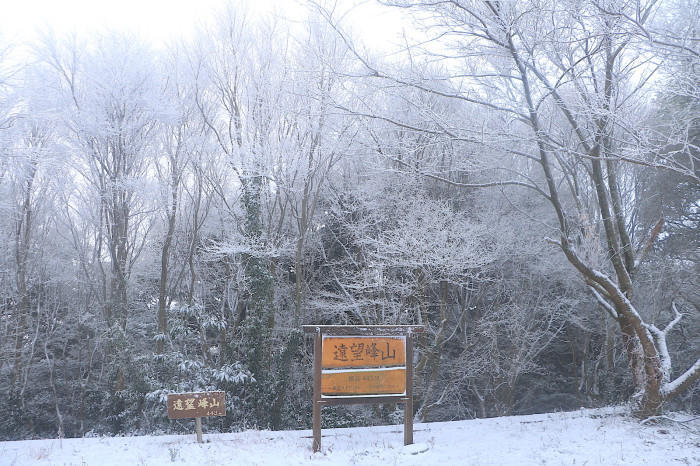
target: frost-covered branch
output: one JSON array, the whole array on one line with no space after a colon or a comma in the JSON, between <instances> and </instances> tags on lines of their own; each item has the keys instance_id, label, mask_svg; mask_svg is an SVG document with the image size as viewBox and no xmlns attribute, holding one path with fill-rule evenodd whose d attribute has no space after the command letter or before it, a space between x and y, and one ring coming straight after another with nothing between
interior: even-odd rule
<instances>
[{"instance_id":1,"label":"frost-covered branch","mask_svg":"<svg viewBox=\"0 0 700 466\"><path fill-rule=\"evenodd\" d=\"M666 398L670 398L675 396L683 391L700 378L700 357L689 369L673 381L668 383L663 386L662 391Z\"/></svg>"},{"instance_id":2,"label":"frost-covered branch","mask_svg":"<svg viewBox=\"0 0 700 466\"><path fill-rule=\"evenodd\" d=\"M610 304L595 288L594 286L589 284L589 288L592 293L597 301L610 316L617 320L618 319L618 315L614 308Z\"/></svg>"},{"instance_id":3,"label":"frost-covered branch","mask_svg":"<svg viewBox=\"0 0 700 466\"><path fill-rule=\"evenodd\" d=\"M674 319L663 329L659 329L656 325L643 323L644 327L652 334L655 340L661 363L661 367L663 372L663 380L665 384L669 382L672 366L670 354L669 354L666 340L668 332L680 321L683 315L678 310L675 303L672 303L672 307L674 311L675 315Z\"/></svg>"}]
</instances>

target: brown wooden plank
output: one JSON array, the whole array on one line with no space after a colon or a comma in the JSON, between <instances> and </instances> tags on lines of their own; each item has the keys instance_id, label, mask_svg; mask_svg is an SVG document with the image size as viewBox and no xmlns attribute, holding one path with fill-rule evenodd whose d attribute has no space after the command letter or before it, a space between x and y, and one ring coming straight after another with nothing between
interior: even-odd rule
<instances>
[{"instance_id":1,"label":"brown wooden plank","mask_svg":"<svg viewBox=\"0 0 700 466\"><path fill-rule=\"evenodd\" d=\"M390 336L405 335L411 333L423 333L425 327L421 325L306 325L302 326L304 333L314 333L318 330L325 335L367 335Z\"/></svg>"},{"instance_id":2,"label":"brown wooden plank","mask_svg":"<svg viewBox=\"0 0 700 466\"><path fill-rule=\"evenodd\" d=\"M225 397L225 392L220 391L214 392L202 392L182 393L168 394L167 402L168 414L169 419L195 418L209 416L226 416Z\"/></svg>"},{"instance_id":3,"label":"brown wooden plank","mask_svg":"<svg viewBox=\"0 0 700 466\"><path fill-rule=\"evenodd\" d=\"M400 336L386 337L378 337L356 336L346 337L324 336L323 340L322 357L323 368L360 368L404 366L406 362L405 343L405 337Z\"/></svg>"},{"instance_id":4,"label":"brown wooden plank","mask_svg":"<svg viewBox=\"0 0 700 466\"><path fill-rule=\"evenodd\" d=\"M321 392L323 396L372 395L403 394L405 391L405 368L400 369L357 371L327 372L322 374L321 379Z\"/></svg>"},{"instance_id":5,"label":"brown wooden plank","mask_svg":"<svg viewBox=\"0 0 700 466\"><path fill-rule=\"evenodd\" d=\"M318 403L323 406L343 405L352 404L376 404L395 403L402 404L406 402L406 397L403 394L399 395L368 396L358 397L357 396L341 397L337 396L333 397L325 397Z\"/></svg>"}]
</instances>

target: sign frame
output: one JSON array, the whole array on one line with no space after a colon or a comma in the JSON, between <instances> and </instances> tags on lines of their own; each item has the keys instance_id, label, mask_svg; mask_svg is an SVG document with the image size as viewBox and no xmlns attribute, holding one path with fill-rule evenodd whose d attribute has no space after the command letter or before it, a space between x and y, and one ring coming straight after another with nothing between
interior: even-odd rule
<instances>
[{"instance_id":1,"label":"sign frame","mask_svg":"<svg viewBox=\"0 0 700 466\"><path fill-rule=\"evenodd\" d=\"M321 450L321 411L323 406L354 404L397 403L404 405L404 445L413 444L413 335L424 331L424 326L420 325L303 325L303 332L309 334L314 334L314 352L313 375L314 384L313 405L313 453ZM342 337L404 337L405 345L405 392L398 394L370 395L322 395L323 358L323 336ZM352 372L352 367L347 369Z\"/></svg>"}]
</instances>

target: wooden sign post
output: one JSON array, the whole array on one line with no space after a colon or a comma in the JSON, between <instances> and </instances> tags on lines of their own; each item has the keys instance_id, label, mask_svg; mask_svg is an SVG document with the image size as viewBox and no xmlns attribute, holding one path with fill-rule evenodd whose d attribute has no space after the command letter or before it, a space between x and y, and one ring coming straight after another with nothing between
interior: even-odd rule
<instances>
[{"instance_id":1,"label":"wooden sign post","mask_svg":"<svg viewBox=\"0 0 700 466\"><path fill-rule=\"evenodd\" d=\"M404 404L404 445L413 444L412 374L413 370L413 333L423 333L423 326L413 325L380 325L362 326L308 325L303 327L304 333L314 333L314 351L313 452L321 451L321 407L329 405L363 403L388 403L392 402Z\"/></svg>"},{"instance_id":2,"label":"wooden sign post","mask_svg":"<svg viewBox=\"0 0 700 466\"><path fill-rule=\"evenodd\" d=\"M196 432L198 443L202 443L202 436L201 417L208 416L226 416L225 399L225 392L220 391L214 392L204 392L182 393L168 394L167 405L169 419L195 418Z\"/></svg>"}]
</instances>

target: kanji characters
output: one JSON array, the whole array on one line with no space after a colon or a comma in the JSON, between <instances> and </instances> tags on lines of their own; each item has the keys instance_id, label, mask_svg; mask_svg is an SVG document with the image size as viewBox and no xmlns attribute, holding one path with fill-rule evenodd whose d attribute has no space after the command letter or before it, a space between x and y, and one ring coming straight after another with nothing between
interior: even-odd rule
<instances>
[{"instance_id":1,"label":"kanji characters","mask_svg":"<svg viewBox=\"0 0 700 466\"><path fill-rule=\"evenodd\" d=\"M351 344L350 349L352 356L352 360L361 360L363 359L363 355L364 343L355 343Z\"/></svg>"},{"instance_id":2,"label":"kanji characters","mask_svg":"<svg viewBox=\"0 0 700 466\"><path fill-rule=\"evenodd\" d=\"M343 344L339 345L335 345L333 346L337 349L334 352L334 360L343 361L348 361L347 356L347 350L348 348Z\"/></svg>"}]
</instances>

